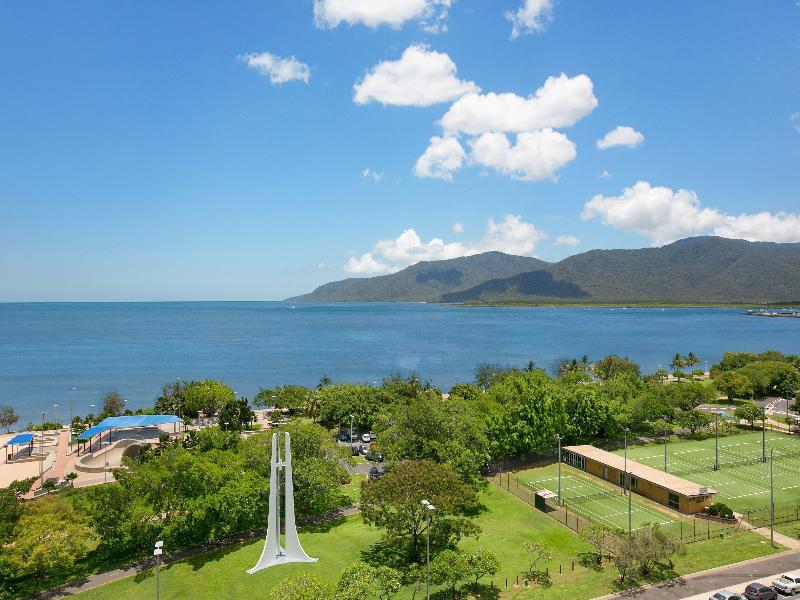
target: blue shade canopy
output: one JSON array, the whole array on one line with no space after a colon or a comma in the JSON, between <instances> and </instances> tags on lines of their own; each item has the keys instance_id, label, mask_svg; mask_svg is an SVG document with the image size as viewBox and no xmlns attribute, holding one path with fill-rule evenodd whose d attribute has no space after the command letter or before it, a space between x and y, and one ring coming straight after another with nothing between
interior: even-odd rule
<instances>
[{"instance_id":1,"label":"blue shade canopy","mask_svg":"<svg viewBox=\"0 0 800 600\"><path fill-rule=\"evenodd\" d=\"M33 433L21 433L23 434L18 434L4 444L4 447L10 446L21 445L30 443L33 439Z\"/></svg>"},{"instance_id":2,"label":"blue shade canopy","mask_svg":"<svg viewBox=\"0 0 800 600\"><path fill-rule=\"evenodd\" d=\"M111 429L119 429L139 427L154 426L169 423L181 423L182 421L179 417L172 415L132 415L130 416L109 417L79 435L77 439L89 439L95 435Z\"/></svg>"}]
</instances>

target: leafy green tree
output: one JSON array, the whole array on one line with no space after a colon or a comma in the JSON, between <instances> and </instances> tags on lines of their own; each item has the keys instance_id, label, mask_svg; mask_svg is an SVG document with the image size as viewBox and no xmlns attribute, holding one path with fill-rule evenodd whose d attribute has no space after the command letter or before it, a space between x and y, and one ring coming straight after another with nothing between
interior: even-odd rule
<instances>
[{"instance_id":1,"label":"leafy green tree","mask_svg":"<svg viewBox=\"0 0 800 600\"><path fill-rule=\"evenodd\" d=\"M740 405L735 409L734 414L735 418L741 420L745 420L750 424L751 428L754 427L755 420L764 418L764 414L763 410L753 402L747 402Z\"/></svg>"},{"instance_id":2,"label":"leafy green tree","mask_svg":"<svg viewBox=\"0 0 800 600\"><path fill-rule=\"evenodd\" d=\"M455 550L448 549L441 552L431 561L430 570L431 582L436 585L444 585L449 592L451 598L458 598L458 586L472 575L467 558L463 553Z\"/></svg>"},{"instance_id":3,"label":"leafy green tree","mask_svg":"<svg viewBox=\"0 0 800 600\"><path fill-rule=\"evenodd\" d=\"M330 600L332 597L332 592L330 588L319 576L307 571L302 572L286 577L270 591L269 597L273 600Z\"/></svg>"},{"instance_id":4,"label":"leafy green tree","mask_svg":"<svg viewBox=\"0 0 800 600\"><path fill-rule=\"evenodd\" d=\"M157 414L171 414L178 415L183 414L183 406L185 402L183 393L186 385L182 380L179 379L174 382L163 384L161 394L154 403L154 409Z\"/></svg>"},{"instance_id":5,"label":"leafy green tree","mask_svg":"<svg viewBox=\"0 0 800 600\"><path fill-rule=\"evenodd\" d=\"M499 365L485 363L477 366L474 371L475 383L482 391L486 391L495 381L498 376L507 370Z\"/></svg>"},{"instance_id":6,"label":"leafy green tree","mask_svg":"<svg viewBox=\"0 0 800 600\"><path fill-rule=\"evenodd\" d=\"M19 577L30 575L45 578L69 573L77 562L83 559L97 544L97 537L94 531L70 505L60 498L50 497L41 499L29 505L14 527L13 534L13 542L5 550L10 565Z\"/></svg>"},{"instance_id":7,"label":"leafy green tree","mask_svg":"<svg viewBox=\"0 0 800 600\"><path fill-rule=\"evenodd\" d=\"M587 441L599 436L608 428L613 418L608 404L604 402L597 385L593 384L578 383L566 387L565 413L567 424L566 436L571 441Z\"/></svg>"},{"instance_id":8,"label":"leafy green tree","mask_svg":"<svg viewBox=\"0 0 800 600\"><path fill-rule=\"evenodd\" d=\"M729 402L736 398L743 398L753 396L753 389L752 384L749 378L735 371L725 371L718 374L714 377L714 386L722 393L726 395Z\"/></svg>"},{"instance_id":9,"label":"leafy green tree","mask_svg":"<svg viewBox=\"0 0 800 600\"><path fill-rule=\"evenodd\" d=\"M590 523L581 530L580 536L596 548L597 565L602 565L603 558L611 557L614 550L619 543L619 537L626 535L624 531L618 529L614 529L595 523Z\"/></svg>"},{"instance_id":10,"label":"leafy green tree","mask_svg":"<svg viewBox=\"0 0 800 600\"><path fill-rule=\"evenodd\" d=\"M603 381L613 379L619 376L623 376L640 377L640 366L627 358L621 358L615 355L609 355L596 362L593 366L594 374Z\"/></svg>"},{"instance_id":11,"label":"leafy green tree","mask_svg":"<svg viewBox=\"0 0 800 600\"><path fill-rule=\"evenodd\" d=\"M221 407L235 399L234 391L226 385L218 381L213 380L192 381L183 388L183 403L181 407L183 414L195 418L201 412L206 416L215 415Z\"/></svg>"},{"instance_id":12,"label":"leafy green tree","mask_svg":"<svg viewBox=\"0 0 800 600\"><path fill-rule=\"evenodd\" d=\"M478 385L474 384L457 383L451 388L449 393L450 397L459 397L468 402L478 401L482 395L482 390Z\"/></svg>"},{"instance_id":13,"label":"leafy green tree","mask_svg":"<svg viewBox=\"0 0 800 600\"><path fill-rule=\"evenodd\" d=\"M280 409L287 409L292 413L302 411L305 407L311 394L311 390L303 386L297 385L287 385L283 386L279 386L273 389L260 388L259 392L254 399L254 405L262 407L274 407Z\"/></svg>"},{"instance_id":14,"label":"leafy green tree","mask_svg":"<svg viewBox=\"0 0 800 600\"><path fill-rule=\"evenodd\" d=\"M698 430L709 426L713 420L711 414L706 411L699 410L694 408L689 410L681 411L677 414L677 421L679 426L690 430L691 435L694 435Z\"/></svg>"},{"instance_id":15,"label":"leafy green tree","mask_svg":"<svg viewBox=\"0 0 800 600\"><path fill-rule=\"evenodd\" d=\"M5 428L7 433L10 433L11 427L15 425L19 421L19 417L15 410L12 406L0 406L0 427Z\"/></svg>"},{"instance_id":16,"label":"leafy green tree","mask_svg":"<svg viewBox=\"0 0 800 600\"><path fill-rule=\"evenodd\" d=\"M200 452L207 452L211 450L235 450L238 446L240 442L239 435L234 431L227 431L218 427L208 427L195 432L192 437L196 439L196 446Z\"/></svg>"},{"instance_id":17,"label":"leafy green tree","mask_svg":"<svg viewBox=\"0 0 800 600\"><path fill-rule=\"evenodd\" d=\"M227 431L241 431L249 426L255 418L255 414L250 408L247 397L240 397L234 400L226 402L219 411L218 419L220 428Z\"/></svg>"},{"instance_id":18,"label":"leafy green tree","mask_svg":"<svg viewBox=\"0 0 800 600\"><path fill-rule=\"evenodd\" d=\"M550 562L552 554L548 548L541 542L533 540L525 540L522 544L523 549L527 557L528 567L528 573L532 574L536 573L536 567L542 563Z\"/></svg>"},{"instance_id":19,"label":"leafy green tree","mask_svg":"<svg viewBox=\"0 0 800 600\"><path fill-rule=\"evenodd\" d=\"M665 369L661 368L654 373L655 378L660 382L664 382L668 378L669 374L668 373Z\"/></svg>"},{"instance_id":20,"label":"leafy green tree","mask_svg":"<svg viewBox=\"0 0 800 600\"><path fill-rule=\"evenodd\" d=\"M14 527L22 514L22 505L17 495L13 489L9 488L0 488L0 515L2 515L2 519L0 519L0 546L10 538Z\"/></svg>"},{"instance_id":21,"label":"leafy green tree","mask_svg":"<svg viewBox=\"0 0 800 600\"><path fill-rule=\"evenodd\" d=\"M333 596L334 600L388 600L398 593L401 587L402 577L400 571L384 566L375 567L363 562L357 562L343 570Z\"/></svg>"},{"instance_id":22,"label":"leafy green tree","mask_svg":"<svg viewBox=\"0 0 800 600\"><path fill-rule=\"evenodd\" d=\"M687 361L678 353L676 353L671 361L670 365L674 370L678 371L687 365Z\"/></svg>"},{"instance_id":23,"label":"leafy green tree","mask_svg":"<svg viewBox=\"0 0 800 600\"><path fill-rule=\"evenodd\" d=\"M481 529L471 521L469 515L477 506L478 502L476 493L473 488L461 482L453 470L430 461L396 461L380 480L362 483L361 512L364 522L386 531L384 540L387 544L404 550L410 561L418 561L428 528L428 517L432 516L430 534L432 547L439 548L455 545L463 536L477 536ZM420 503L426 499L436 507L431 516L428 509Z\"/></svg>"},{"instance_id":24,"label":"leafy green tree","mask_svg":"<svg viewBox=\"0 0 800 600\"><path fill-rule=\"evenodd\" d=\"M789 374L778 383L777 390L782 398L790 399L795 397L795 396L800 390L800 372L795 371Z\"/></svg>"},{"instance_id":25,"label":"leafy green tree","mask_svg":"<svg viewBox=\"0 0 800 600\"><path fill-rule=\"evenodd\" d=\"M317 391L315 395L317 406L317 417L320 423L328 427L333 427L339 425L349 428L351 414L353 417L354 433L360 431L368 431L373 428L376 417L382 408L398 400L384 389L361 385L343 384L327 386Z\"/></svg>"},{"instance_id":26,"label":"leafy green tree","mask_svg":"<svg viewBox=\"0 0 800 600\"><path fill-rule=\"evenodd\" d=\"M103 399L103 408L101 416L105 417L110 416L116 416L121 415L125 408L125 402L119 393L115 389L105 395Z\"/></svg>"},{"instance_id":27,"label":"leafy green tree","mask_svg":"<svg viewBox=\"0 0 800 600\"><path fill-rule=\"evenodd\" d=\"M488 550L478 548L466 556L470 576L473 577L476 589L480 579L486 576L493 576L500 570L501 564L496 554Z\"/></svg>"}]
</instances>

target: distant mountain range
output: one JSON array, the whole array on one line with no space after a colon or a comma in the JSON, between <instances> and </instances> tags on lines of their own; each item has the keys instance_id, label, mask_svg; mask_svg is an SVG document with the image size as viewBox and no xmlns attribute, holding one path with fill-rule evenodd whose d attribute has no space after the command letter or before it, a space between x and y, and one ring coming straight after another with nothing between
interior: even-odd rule
<instances>
[{"instance_id":1,"label":"distant mountain range","mask_svg":"<svg viewBox=\"0 0 800 600\"><path fill-rule=\"evenodd\" d=\"M289 299L295 301L417 301L451 303L628 302L769 303L800 301L800 243L785 244L747 241L715 237L696 237L678 241L662 247L627 250L594 250L572 256L553 264L533 258L490 252L456 259L418 263L393 274L367 278L352 278L325 284L308 294Z\"/></svg>"}]
</instances>

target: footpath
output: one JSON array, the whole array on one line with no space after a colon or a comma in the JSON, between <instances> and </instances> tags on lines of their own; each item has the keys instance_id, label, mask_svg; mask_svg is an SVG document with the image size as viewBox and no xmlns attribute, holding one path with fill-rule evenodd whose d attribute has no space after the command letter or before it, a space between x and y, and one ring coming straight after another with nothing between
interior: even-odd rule
<instances>
[{"instance_id":1,"label":"footpath","mask_svg":"<svg viewBox=\"0 0 800 600\"><path fill-rule=\"evenodd\" d=\"M37 478L30 490L26 494L21 497L25 500L29 500L33 498L35 494L42 486L44 480L54 478L59 481L63 479L66 473L66 467L70 461L69 448L69 430L63 429L59 431L59 437L54 460L50 468L45 470L43 477Z\"/></svg>"}]
</instances>

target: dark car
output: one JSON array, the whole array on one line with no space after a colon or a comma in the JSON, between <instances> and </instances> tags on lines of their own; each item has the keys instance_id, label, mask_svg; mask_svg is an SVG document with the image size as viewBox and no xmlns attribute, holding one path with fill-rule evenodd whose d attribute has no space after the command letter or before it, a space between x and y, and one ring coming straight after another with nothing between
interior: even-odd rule
<instances>
[{"instance_id":1,"label":"dark car","mask_svg":"<svg viewBox=\"0 0 800 600\"><path fill-rule=\"evenodd\" d=\"M738 594L725 590L716 593L711 596L708 600L742 600L742 596Z\"/></svg>"},{"instance_id":2,"label":"dark car","mask_svg":"<svg viewBox=\"0 0 800 600\"><path fill-rule=\"evenodd\" d=\"M348 434L342 433L337 436L337 439L341 442L349 442L350 440L350 435Z\"/></svg>"},{"instance_id":3,"label":"dark car","mask_svg":"<svg viewBox=\"0 0 800 600\"><path fill-rule=\"evenodd\" d=\"M351 448L351 452L352 456L359 456L360 452L360 448L357 446L352 446Z\"/></svg>"},{"instance_id":4,"label":"dark car","mask_svg":"<svg viewBox=\"0 0 800 600\"><path fill-rule=\"evenodd\" d=\"M381 470L374 466L369 471L368 476L369 480L373 481L381 478L383 474Z\"/></svg>"},{"instance_id":5,"label":"dark car","mask_svg":"<svg viewBox=\"0 0 800 600\"><path fill-rule=\"evenodd\" d=\"M748 600L776 600L778 596L775 590L772 588L760 583L755 582L748 585L745 590L745 598Z\"/></svg>"},{"instance_id":6,"label":"dark car","mask_svg":"<svg viewBox=\"0 0 800 600\"><path fill-rule=\"evenodd\" d=\"M366 460L373 462L383 462L384 459L382 454L371 449L365 456Z\"/></svg>"}]
</instances>

